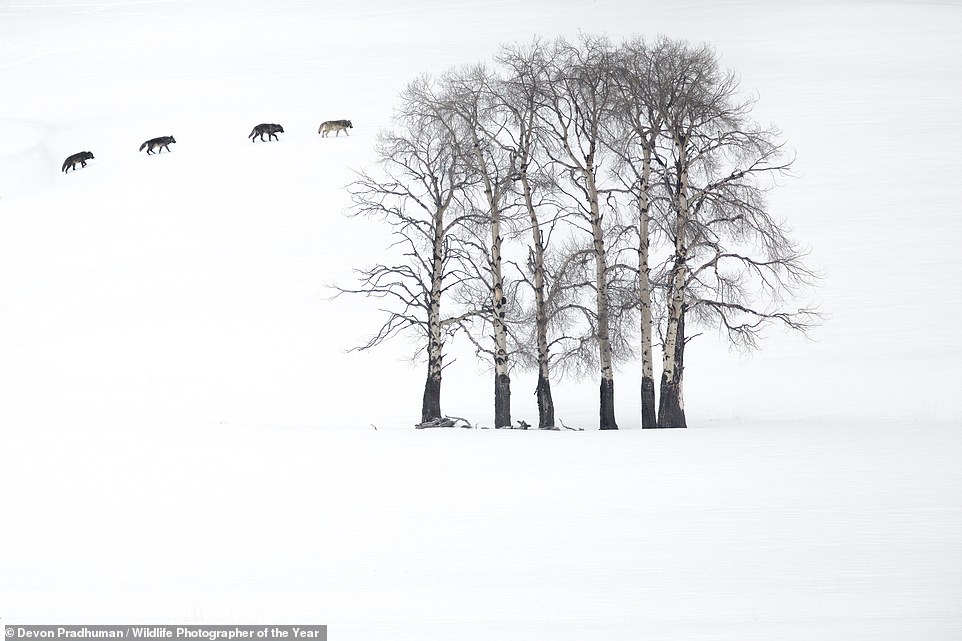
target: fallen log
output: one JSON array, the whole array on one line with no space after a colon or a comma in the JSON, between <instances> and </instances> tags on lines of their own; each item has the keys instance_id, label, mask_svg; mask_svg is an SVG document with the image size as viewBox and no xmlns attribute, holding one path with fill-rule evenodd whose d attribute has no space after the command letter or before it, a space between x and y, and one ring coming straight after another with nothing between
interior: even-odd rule
<instances>
[{"instance_id":1,"label":"fallen log","mask_svg":"<svg viewBox=\"0 0 962 641\"><path fill-rule=\"evenodd\" d=\"M458 427L465 428L475 428L466 419L459 417L447 416L433 419L429 421L423 422L415 425L415 429L438 428Z\"/></svg>"}]
</instances>

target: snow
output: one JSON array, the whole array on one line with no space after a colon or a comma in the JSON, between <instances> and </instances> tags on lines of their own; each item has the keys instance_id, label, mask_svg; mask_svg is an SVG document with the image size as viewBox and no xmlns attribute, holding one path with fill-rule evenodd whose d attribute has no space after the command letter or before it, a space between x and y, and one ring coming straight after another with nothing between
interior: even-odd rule
<instances>
[{"instance_id":1,"label":"snow","mask_svg":"<svg viewBox=\"0 0 962 641\"><path fill-rule=\"evenodd\" d=\"M404 4L368 0L332 7L303 0L0 1L0 424L0 623L328 623L332 639L854 639L953 639L962 636L962 398L958 393L962 348L953 321L962 311L962 263L955 258L962 121L959 110L962 7L954 3L853 1L636 3L623 0ZM620 433L416 430L424 366L407 362L410 346L402 342L371 353L347 352L377 326L376 312L362 300L330 300L329 288L384 251L384 230L344 214L352 171L370 163L375 134L388 125L398 90L417 74L489 58L499 43L582 31L622 36L659 33L712 43L758 97L757 119L777 123L798 155L797 175L770 195L826 277L814 298L829 318L809 341L775 331L756 355L732 353L711 333L696 338L686 354L686 405L692 430L651 433L638 431L638 367L624 368L615 378ZM492 375L464 355L445 370L442 409L490 424ZM597 382L556 385L558 416L568 425L596 426ZM534 422L534 374L514 373L513 415ZM245 136L261 121L283 124L279 142L253 144ZM344 117L355 122L350 137L320 138L318 123ZM147 138L173 134L172 152L149 156L136 150ZM97 156L86 168L61 174L63 158L84 149Z\"/></svg>"},{"instance_id":2,"label":"snow","mask_svg":"<svg viewBox=\"0 0 962 641\"><path fill-rule=\"evenodd\" d=\"M571 432L452 430L397 431L236 429L96 432L66 431L51 439L35 432L14 434L0 478L20 491L0 494L0 509L5 516L0 603L4 623L327 623L331 639L742 639L955 639L962 633L962 462L959 430L891 424L871 427L786 425L673 431Z\"/></svg>"}]
</instances>

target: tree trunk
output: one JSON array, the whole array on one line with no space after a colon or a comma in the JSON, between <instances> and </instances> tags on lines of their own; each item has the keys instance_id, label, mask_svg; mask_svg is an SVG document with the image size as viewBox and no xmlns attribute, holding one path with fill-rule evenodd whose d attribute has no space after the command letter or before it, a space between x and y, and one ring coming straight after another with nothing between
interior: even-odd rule
<instances>
[{"instance_id":1,"label":"tree trunk","mask_svg":"<svg viewBox=\"0 0 962 641\"><path fill-rule=\"evenodd\" d=\"M680 388L682 359L684 347L684 308L683 301L684 291L683 284L685 267L677 256L670 283L670 297L668 303L668 320L663 349L663 361L657 427L684 427L677 424L680 412L683 420L683 413L680 398Z\"/></svg>"},{"instance_id":2,"label":"tree trunk","mask_svg":"<svg viewBox=\"0 0 962 641\"><path fill-rule=\"evenodd\" d=\"M688 216L688 167L686 140L682 134L674 133L676 151L675 171L677 176L674 201L676 218L674 231L675 255L669 286L668 307L668 321L663 350L663 367L660 392L658 427L686 427L681 387L684 344L684 308L688 277L686 235Z\"/></svg>"},{"instance_id":3,"label":"tree trunk","mask_svg":"<svg viewBox=\"0 0 962 641\"><path fill-rule=\"evenodd\" d=\"M651 150L646 146L643 152L643 163L640 190L638 199L639 215L639 285L640 331L642 358L642 376L640 393L642 428L653 428L657 427L652 346L652 309L649 258L650 210L649 183L651 168Z\"/></svg>"},{"instance_id":4,"label":"tree trunk","mask_svg":"<svg viewBox=\"0 0 962 641\"><path fill-rule=\"evenodd\" d=\"M510 377L506 374L495 374L495 428L511 427L510 392Z\"/></svg>"},{"instance_id":5,"label":"tree trunk","mask_svg":"<svg viewBox=\"0 0 962 641\"><path fill-rule=\"evenodd\" d=\"M495 389L495 428L511 427L510 385L507 343L506 308L502 262L501 211L500 207L501 189L499 185L497 194L481 151L482 147L476 131L472 129L477 166L483 179L485 196L488 206L491 242L489 260L491 276L492 314L492 322L494 349Z\"/></svg>"},{"instance_id":6,"label":"tree trunk","mask_svg":"<svg viewBox=\"0 0 962 641\"><path fill-rule=\"evenodd\" d=\"M497 221L492 227L493 244L492 249L492 275L495 280L495 284L493 288L493 323L495 350L494 360L495 368L495 427L506 427L511 425L510 380L508 371L507 334L505 319L506 314L500 251L501 244L500 231L500 226Z\"/></svg>"},{"instance_id":7,"label":"tree trunk","mask_svg":"<svg viewBox=\"0 0 962 641\"><path fill-rule=\"evenodd\" d=\"M428 347L427 351L428 371L422 403L422 423L442 417L440 406L440 397L443 362L443 340L441 310L444 241L443 222L443 208L439 207L435 213L432 255L432 265L430 299L430 305L428 311Z\"/></svg>"},{"instance_id":8,"label":"tree trunk","mask_svg":"<svg viewBox=\"0 0 962 641\"><path fill-rule=\"evenodd\" d=\"M550 384L550 355L547 336L548 320L548 313L545 292L544 241L531 200L530 188L524 178L525 199L528 204L531 221L534 248L533 253L533 262L536 315L536 338L538 354L538 367L539 375L537 393L539 412L539 428L555 427L554 408Z\"/></svg>"},{"instance_id":9,"label":"tree trunk","mask_svg":"<svg viewBox=\"0 0 962 641\"><path fill-rule=\"evenodd\" d=\"M655 384L653 376L643 375L640 389L642 417L642 429L658 428L656 413L657 406L656 401Z\"/></svg>"},{"instance_id":10,"label":"tree trunk","mask_svg":"<svg viewBox=\"0 0 962 641\"><path fill-rule=\"evenodd\" d=\"M443 362L443 354L439 302L439 293L436 305L432 305L429 321L428 368L422 404L422 423L442 417L440 406L440 398Z\"/></svg>"},{"instance_id":11,"label":"tree trunk","mask_svg":"<svg viewBox=\"0 0 962 641\"><path fill-rule=\"evenodd\" d=\"M539 413L539 428L555 427L554 407L550 384L550 355L547 336L548 320L548 313L545 293L544 240L533 201L532 191L526 172L523 168L521 175L522 191L531 226L532 240L532 247L529 257L533 277L535 300L535 324L538 355L538 369L539 375L536 391ZM527 167L527 155L525 155L521 167Z\"/></svg>"},{"instance_id":12,"label":"tree trunk","mask_svg":"<svg viewBox=\"0 0 962 641\"><path fill-rule=\"evenodd\" d=\"M610 339L609 302L607 278L607 261L597 188L592 170L585 170L585 177L588 190L595 261L596 301L599 359L601 375L600 414L600 430L618 429L615 418L614 403L613 361L612 348ZM593 167L593 153L588 158L587 167Z\"/></svg>"},{"instance_id":13,"label":"tree trunk","mask_svg":"<svg viewBox=\"0 0 962 641\"><path fill-rule=\"evenodd\" d=\"M544 429L556 426L555 419L554 408L549 379L544 374L539 372L538 382L536 392L539 416L539 428Z\"/></svg>"},{"instance_id":14,"label":"tree trunk","mask_svg":"<svg viewBox=\"0 0 962 641\"><path fill-rule=\"evenodd\" d=\"M614 401L614 381L610 378L602 378L600 388L600 430L617 430L618 428L615 420Z\"/></svg>"},{"instance_id":15,"label":"tree trunk","mask_svg":"<svg viewBox=\"0 0 962 641\"><path fill-rule=\"evenodd\" d=\"M684 311L683 309L678 322L678 340L675 346L675 364L670 377L663 374L661 382L658 428L686 428L687 424L685 415L683 393L684 345Z\"/></svg>"},{"instance_id":16,"label":"tree trunk","mask_svg":"<svg viewBox=\"0 0 962 641\"><path fill-rule=\"evenodd\" d=\"M421 424L442 417L440 406L440 398L441 378L432 376L430 373L426 379L422 403ZM429 371L434 368L429 367Z\"/></svg>"}]
</instances>

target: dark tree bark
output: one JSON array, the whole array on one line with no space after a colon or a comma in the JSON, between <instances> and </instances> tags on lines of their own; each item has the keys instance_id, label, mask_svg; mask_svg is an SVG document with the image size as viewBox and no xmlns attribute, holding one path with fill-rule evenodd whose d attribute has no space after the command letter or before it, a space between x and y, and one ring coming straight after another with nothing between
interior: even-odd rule
<instances>
[{"instance_id":1,"label":"dark tree bark","mask_svg":"<svg viewBox=\"0 0 962 641\"><path fill-rule=\"evenodd\" d=\"M442 417L440 406L441 378L433 376L430 372L433 368L429 364L429 373L426 379L423 397L421 421L423 423Z\"/></svg>"},{"instance_id":2,"label":"dark tree bark","mask_svg":"<svg viewBox=\"0 0 962 641\"><path fill-rule=\"evenodd\" d=\"M502 374L495 374L495 427L511 427L510 394L510 379L508 375Z\"/></svg>"},{"instance_id":3,"label":"dark tree bark","mask_svg":"<svg viewBox=\"0 0 962 641\"><path fill-rule=\"evenodd\" d=\"M655 384L654 378L650 376L643 376L641 383L642 428L657 428Z\"/></svg>"},{"instance_id":4,"label":"dark tree bark","mask_svg":"<svg viewBox=\"0 0 962 641\"><path fill-rule=\"evenodd\" d=\"M551 427L555 427L555 419L554 408L549 379L539 372L538 385L537 383L536 393L539 415L539 428L543 429Z\"/></svg>"},{"instance_id":5,"label":"dark tree bark","mask_svg":"<svg viewBox=\"0 0 962 641\"><path fill-rule=\"evenodd\" d=\"M600 388L600 430L614 430L618 429L615 418L614 405L614 383L613 379L607 378L602 378Z\"/></svg>"}]
</instances>

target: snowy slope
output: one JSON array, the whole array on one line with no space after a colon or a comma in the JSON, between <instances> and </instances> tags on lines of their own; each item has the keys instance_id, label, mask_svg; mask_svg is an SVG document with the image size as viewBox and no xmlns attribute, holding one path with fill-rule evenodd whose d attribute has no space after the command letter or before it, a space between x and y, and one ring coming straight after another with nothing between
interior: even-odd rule
<instances>
[{"instance_id":1,"label":"snowy slope","mask_svg":"<svg viewBox=\"0 0 962 641\"><path fill-rule=\"evenodd\" d=\"M962 355L953 320L962 312L953 239L959 230L960 114L962 7L955 3L861 1L636 3L627 0L393 3L371 0L326 7L306 0L0 0L0 622L329 623L334 639L955 639L962 636L962 397L957 393ZM809 341L774 332L756 356L732 354L710 334L697 338L686 355L686 398L692 430L657 433L422 432L409 429L418 412L423 374L403 342L366 355L345 352L378 324L370 304L330 299L327 287L378 256L387 241L377 226L343 216L350 173L369 162L376 132L389 124L396 92L418 73L489 58L499 43L579 31L660 34L711 41L759 99L757 117L776 122L798 154L797 174L772 195L772 205L813 249L811 263L826 275L816 299L830 319ZM490 374L463 357L444 372L443 410L490 423ZM560 385L557 414L566 424L596 425L596 382ZM620 425L638 427L637 372L626 368L615 382ZM534 376L514 375L514 416L534 421ZM252 144L245 136L260 121L283 124L279 142ZM351 137L320 139L320 120L352 118ZM145 139L173 133L172 152L149 157L136 150ZM82 170L61 174L63 158L84 149L97 156Z\"/></svg>"}]
</instances>

